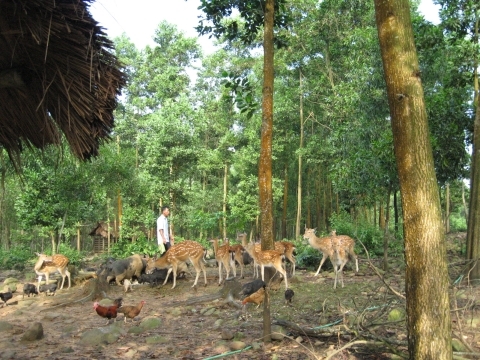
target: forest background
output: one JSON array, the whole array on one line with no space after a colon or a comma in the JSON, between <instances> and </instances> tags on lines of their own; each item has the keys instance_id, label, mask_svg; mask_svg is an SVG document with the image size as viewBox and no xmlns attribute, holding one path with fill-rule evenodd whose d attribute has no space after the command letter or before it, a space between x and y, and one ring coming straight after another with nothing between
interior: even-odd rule
<instances>
[{"instance_id":1,"label":"forest background","mask_svg":"<svg viewBox=\"0 0 480 360\"><path fill-rule=\"evenodd\" d=\"M197 38L186 36L172 24L161 22L154 34L155 45L139 49L126 35L115 39L116 53L125 65L129 81L116 113L116 127L110 142L102 146L99 157L88 163L81 163L73 157L68 148L26 149L22 155L22 174L16 174L5 153L1 152L0 189L0 266L9 267L32 257L35 250L66 253L74 261L93 249L93 238L88 234L101 222L108 223L113 242L105 244L110 253L123 256L134 252L155 253L155 220L163 203L172 207L171 221L177 239L188 238L203 241L214 236L234 238L239 231L247 231L252 239L259 234L258 177L261 114L260 107L263 57L259 49L223 39L213 54L203 56ZM373 4L362 1L305 1L289 4L292 21L289 31L282 34L287 46L276 51L273 157L273 175L275 239L298 240L306 225L324 233L334 228L361 240L373 254L383 254L385 250L396 257L403 254L401 207L390 120ZM412 17L422 75L437 177L439 183L446 231L465 231L468 208L469 148L472 142L474 73L478 45L468 36L453 2L435 1L443 6L440 25L429 24L417 11L418 2L412 1ZM299 262L307 265L313 253L305 246L300 248Z\"/></svg>"}]
</instances>

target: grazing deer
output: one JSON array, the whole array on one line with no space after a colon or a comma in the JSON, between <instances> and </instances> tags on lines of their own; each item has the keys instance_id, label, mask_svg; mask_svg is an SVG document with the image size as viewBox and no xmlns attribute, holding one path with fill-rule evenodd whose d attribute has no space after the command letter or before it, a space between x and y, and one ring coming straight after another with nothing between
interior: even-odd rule
<instances>
[{"instance_id":1,"label":"grazing deer","mask_svg":"<svg viewBox=\"0 0 480 360\"><path fill-rule=\"evenodd\" d=\"M43 275L45 275L47 286L49 281L49 275L58 271L62 277L62 283L60 289L63 289L64 284L66 275L68 278L68 289L71 285L71 275L67 268L69 260L65 255L57 254L52 256L48 256L40 253L35 253L39 257L34 267L34 270L38 276L38 281L37 290L40 286L40 283Z\"/></svg>"},{"instance_id":2,"label":"grazing deer","mask_svg":"<svg viewBox=\"0 0 480 360\"><path fill-rule=\"evenodd\" d=\"M264 267L273 267L279 272L283 275L285 282L285 286L288 290L288 286L287 275L285 269L283 269L282 262L284 255L280 252L276 250L257 250L257 244L251 243L247 246L247 250L252 256L256 264L261 267L261 271L262 281L264 281Z\"/></svg>"},{"instance_id":3,"label":"grazing deer","mask_svg":"<svg viewBox=\"0 0 480 360\"><path fill-rule=\"evenodd\" d=\"M188 260L192 263L196 271L196 277L192 287L196 286L201 271L203 271L204 276L205 286L207 285L206 271L203 263L203 259L206 253L206 249L204 249L202 245L194 241L186 240L170 247L165 254L159 258L147 258L146 274L152 274L155 268L160 269L168 268L167 275L163 284L165 285L171 272L173 271L173 283L172 290L176 285L176 278L179 265L180 265Z\"/></svg>"},{"instance_id":4,"label":"grazing deer","mask_svg":"<svg viewBox=\"0 0 480 360\"><path fill-rule=\"evenodd\" d=\"M209 241L213 243L215 258L218 263L219 273L219 286L222 282L222 263L225 268L226 272L226 279L229 279L230 265L233 260L230 251L230 247L228 239L225 239L225 244L219 247L217 238ZM233 262L234 271L233 269L234 275L236 275L235 265Z\"/></svg>"}]
</instances>

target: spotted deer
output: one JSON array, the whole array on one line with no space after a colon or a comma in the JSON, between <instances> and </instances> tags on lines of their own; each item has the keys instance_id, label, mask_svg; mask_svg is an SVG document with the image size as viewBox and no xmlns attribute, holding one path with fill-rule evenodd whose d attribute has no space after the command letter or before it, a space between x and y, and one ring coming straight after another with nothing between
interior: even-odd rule
<instances>
[{"instance_id":1,"label":"spotted deer","mask_svg":"<svg viewBox=\"0 0 480 360\"><path fill-rule=\"evenodd\" d=\"M192 287L196 286L200 275L200 271L203 271L204 276L205 286L207 285L207 281L205 267L203 261L203 259L206 254L206 250L197 242L189 240L185 240L170 247L165 254L164 254L159 258L147 258L146 274L152 274L155 268L160 269L168 268L167 275L163 284L164 286L168 280L169 275L173 270L173 283L172 290L176 285L176 280L178 268L185 262L188 260L192 263L196 271L196 277Z\"/></svg>"},{"instance_id":2,"label":"spotted deer","mask_svg":"<svg viewBox=\"0 0 480 360\"><path fill-rule=\"evenodd\" d=\"M36 253L38 259L34 267L34 270L38 276L38 281L37 290L40 286L40 283L43 275L45 275L47 285L49 282L49 276L54 273L58 271L62 277L62 283L60 289L63 289L65 277L68 277L68 289L71 285L71 275L67 268L69 260L66 256L60 254L56 254L52 256L44 255L46 254Z\"/></svg>"},{"instance_id":3,"label":"spotted deer","mask_svg":"<svg viewBox=\"0 0 480 360\"><path fill-rule=\"evenodd\" d=\"M347 263L348 259L348 254L344 246L342 246L342 241L335 236L332 236L332 254L330 258L334 269L335 274L334 289L336 289L337 281L340 273L340 277L342 288L344 287L343 274L343 266Z\"/></svg>"},{"instance_id":4,"label":"spotted deer","mask_svg":"<svg viewBox=\"0 0 480 360\"><path fill-rule=\"evenodd\" d=\"M234 267L233 271L236 276L235 264L232 265L233 259L230 251L230 247L228 239L225 239L225 244L219 247L218 244L218 240L219 239L215 238L209 241L213 243L215 258L218 263L219 273L219 286L222 282L222 264L225 268L226 274L226 279L229 279L230 265Z\"/></svg>"},{"instance_id":5,"label":"spotted deer","mask_svg":"<svg viewBox=\"0 0 480 360\"><path fill-rule=\"evenodd\" d=\"M233 252L234 256L232 267L233 271L234 277L236 277L236 263L234 262L238 262L239 265L241 270L241 278L244 278L243 272L244 268L244 263L243 258L245 250L245 249L242 245L238 244L233 244L235 245L229 245L230 247L230 252Z\"/></svg>"},{"instance_id":6,"label":"spotted deer","mask_svg":"<svg viewBox=\"0 0 480 360\"><path fill-rule=\"evenodd\" d=\"M330 235L325 237L319 238L315 235L315 229L305 228L304 238L308 240L310 245L314 248L322 252L323 256L315 276L317 276L319 273L323 264L327 258L330 258L333 265L332 255L333 257L333 245L332 241L335 239L338 240L337 247L342 249L356 261L356 270L358 273L358 259L353 250L355 243L353 239L345 235L337 236L334 230Z\"/></svg>"},{"instance_id":7,"label":"spotted deer","mask_svg":"<svg viewBox=\"0 0 480 360\"><path fill-rule=\"evenodd\" d=\"M261 271L262 281L264 281L264 267L273 267L284 276L285 284L286 289L288 289L288 285L287 276L285 269L283 269L282 262L284 255L280 251L274 250L257 250L257 245L261 244L255 244L251 242L247 245L247 249L254 259L256 264L261 267Z\"/></svg>"}]
</instances>

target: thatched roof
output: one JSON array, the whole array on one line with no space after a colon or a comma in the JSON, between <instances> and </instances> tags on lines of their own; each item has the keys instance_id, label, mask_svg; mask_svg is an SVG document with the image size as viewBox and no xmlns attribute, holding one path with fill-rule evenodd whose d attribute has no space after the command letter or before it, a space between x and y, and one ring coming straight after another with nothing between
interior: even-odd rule
<instances>
[{"instance_id":1,"label":"thatched roof","mask_svg":"<svg viewBox=\"0 0 480 360\"><path fill-rule=\"evenodd\" d=\"M111 51L113 45L96 21L92 17L88 8L92 0L0 0L0 144L12 155L19 154L25 145L43 148L49 144L60 144L62 131L74 154L81 159L86 159L97 154L100 142L109 136L114 124L113 111L116 106L116 98L125 82L124 75L121 71L116 57Z\"/></svg>"},{"instance_id":2,"label":"thatched roof","mask_svg":"<svg viewBox=\"0 0 480 360\"><path fill-rule=\"evenodd\" d=\"M101 221L97 223L96 227L91 230L89 234L91 236L100 236L104 238L108 238L108 226L106 222ZM115 229L114 223L110 223L110 236L116 238L118 237L118 233Z\"/></svg>"}]
</instances>

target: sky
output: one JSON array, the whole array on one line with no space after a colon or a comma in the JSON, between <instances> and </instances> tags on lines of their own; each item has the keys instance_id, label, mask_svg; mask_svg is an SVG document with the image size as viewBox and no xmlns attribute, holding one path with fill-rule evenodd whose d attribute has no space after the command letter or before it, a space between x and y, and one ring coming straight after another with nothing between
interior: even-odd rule
<instances>
[{"instance_id":1,"label":"sky","mask_svg":"<svg viewBox=\"0 0 480 360\"><path fill-rule=\"evenodd\" d=\"M106 30L107 35L112 39L124 33L134 42L137 48L142 49L147 45L154 46L153 37L155 30L160 22L164 20L170 23L177 25L178 29L184 32L187 37L198 37L205 54L209 54L215 51L212 39L208 39L208 36L199 36L194 28L198 25L198 16L204 14L198 9L201 0L137 0L134 2L131 0L96 0L92 5L90 9L94 19L100 23ZM419 8L420 12L423 13L426 19L434 23L438 23L438 8L432 4L432 0L421 0Z\"/></svg>"}]
</instances>

